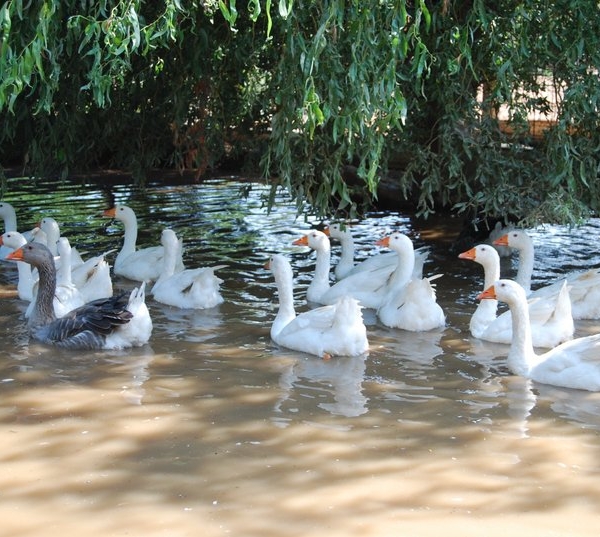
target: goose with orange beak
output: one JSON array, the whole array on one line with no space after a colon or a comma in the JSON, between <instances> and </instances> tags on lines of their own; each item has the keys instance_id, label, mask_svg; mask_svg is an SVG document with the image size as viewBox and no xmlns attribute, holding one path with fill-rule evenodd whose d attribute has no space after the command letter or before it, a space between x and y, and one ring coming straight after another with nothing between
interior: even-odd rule
<instances>
[{"instance_id":1,"label":"goose with orange beak","mask_svg":"<svg viewBox=\"0 0 600 537\"><path fill-rule=\"evenodd\" d=\"M524 289L517 283L511 280L501 279L477 296L481 300L492 299L507 303L511 311L513 335L507 359L508 365L512 372L518 375L542 383L562 387L593 391L600 391L600 334L570 340L557 346L542 354L536 354L533 348L526 295Z\"/></svg>"}]
</instances>

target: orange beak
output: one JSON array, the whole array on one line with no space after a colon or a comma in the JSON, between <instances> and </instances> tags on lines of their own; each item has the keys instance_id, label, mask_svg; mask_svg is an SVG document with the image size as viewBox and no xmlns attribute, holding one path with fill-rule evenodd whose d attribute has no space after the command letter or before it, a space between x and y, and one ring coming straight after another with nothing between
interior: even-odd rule
<instances>
[{"instance_id":1,"label":"orange beak","mask_svg":"<svg viewBox=\"0 0 600 537\"><path fill-rule=\"evenodd\" d=\"M308 246L308 235L304 235L304 236L292 242L292 245L304 246Z\"/></svg>"},{"instance_id":2,"label":"orange beak","mask_svg":"<svg viewBox=\"0 0 600 537\"><path fill-rule=\"evenodd\" d=\"M271 259L267 260L263 266L263 268L267 269L268 271L271 267L270 260Z\"/></svg>"},{"instance_id":3,"label":"orange beak","mask_svg":"<svg viewBox=\"0 0 600 537\"><path fill-rule=\"evenodd\" d=\"M497 299L495 289L493 285L478 295L477 298L478 300L487 299Z\"/></svg>"},{"instance_id":4,"label":"orange beak","mask_svg":"<svg viewBox=\"0 0 600 537\"><path fill-rule=\"evenodd\" d=\"M325 227L322 231L326 236L330 237L330 234L329 227Z\"/></svg>"},{"instance_id":5,"label":"orange beak","mask_svg":"<svg viewBox=\"0 0 600 537\"><path fill-rule=\"evenodd\" d=\"M458 257L462 259L475 260L476 258L476 250L475 248L471 248L470 250L463 252L458 255Z\"/></svg>"},{"instance_id":6,"label":"orange beak","mask_svg":"<svg viewBox=\"0 0 600 537\"><path fill-rule=\"evenodd\" d=\"M508 234L506 234L501 237L493 242L494 245L501 246L509 246L508 241Z\"/></svg>"},{"instance_id":7,"label":"orange beak","mask_svg":"<svg viewBox=\"0 0 600 537\"><path fill-rule=\"evenodd\" d=\"M113 208L108 209L103 212L103 216L106 217L115 218L116 214L116 207L111 207Z\"/></svg>"},{"instance_id":8,"label":"orange beak","mask_svg":"<svg viewBox=\"0 0 600 537\"><path fill-rule=\"evenodd\" d=\"M8 254L5 259L18 261L23 259L23 248L21 247Z\"/></svg>"},{"instance_id":9,"label":"orange beak","mask_svg":"<svg viewBox=\"0 0 600 537\"><path fill-rule=\"evenodd\" d=\"M3 238L1 234L0 237L0 245L1 245L5 244L3 242Z\"/></svg>"},{"instance_id":10,"label":"orange beak","mask_svg":"<svg viewBox=\"0 0 600 537\"><path fill-rule=\"evenodd\" d=\"M391 237L387 236L383 238L377 241L376 241L375 245L379 246L388 247L389 247L389 242L390 238Z\"/></svg>"}]
</instances>

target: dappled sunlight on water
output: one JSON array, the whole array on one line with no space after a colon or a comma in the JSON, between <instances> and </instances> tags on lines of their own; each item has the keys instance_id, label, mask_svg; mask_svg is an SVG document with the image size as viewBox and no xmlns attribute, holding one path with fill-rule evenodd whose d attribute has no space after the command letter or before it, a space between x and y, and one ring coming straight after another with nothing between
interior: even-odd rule
<instances>
[{"instance_id":1,"label":"dappled sunlight on water","mask_svg":"<svg viewBox=\"0 0 600 537\"><path fill-rule=\"evenodd\" d=\"M269 215L263 207L258 186L248 200L236 195L244 183L216 180L200 186L150 187L139 193L115 184L111 195L135 208L143 225L139 241L141 245L157 244L161 227L170 226L185 237L187 266L222 264L224 305L205 311L178 310L147 299L155 327L149 346L120 352L81 353L54 349L29 342L22 318L25 305L9 294L0 306L0 439L1 535L54 536L71 532L89 536L135 535L154 536L350 536L417 535L501 536L508 534L589 536L597 534L597 503L600 496L600 394L542 386L509 374L505 361L507 346L474 340L467 327L483 282L481 268L447 253L459 222L420 223L398 214L375 214L354 226L359 257L373 254L375 240L395 228L409 233L417 245L433 246L426 272L445 275L436 281L438 296L449 318L446 329L413 334L381 326L372 311L364 312L371 346L369 356L325 361L278 347L270 341L269 328L276 311L273 277L262 267L269 253L281 251L289 256L297 274L295 294L299 311L305 307L305 291L314 263L314 255L290 243L309 227L285 201ZM119 248L123 229L98 216L111 197L90 184L85 200L79 201L80 190L63 184L53 195L13 185L4 199L15 204L25 228L48 212L64 224L63 231L82 252ZM575 234L560 228L534 231L539 263L533 284L548 281L559 274L566 259L572 268L600 264L594 245L599 231L596 220ZM15 284L13 267L0 264L0 285L7 293ZM579 333L600 331L599 322L578 323ZM130 289L133 283L117 279L117 288ZM504 260L504 270L515 271L514 261Z\"/></svg>"}]
</instances>

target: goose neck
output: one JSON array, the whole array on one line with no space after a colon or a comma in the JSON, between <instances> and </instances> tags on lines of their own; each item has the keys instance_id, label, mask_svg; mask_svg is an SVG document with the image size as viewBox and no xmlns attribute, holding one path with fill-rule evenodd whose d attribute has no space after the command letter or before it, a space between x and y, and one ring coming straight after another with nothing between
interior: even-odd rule
<instances>
[{"instance_id":1,"label":"goose neck","mask_svg":"<svg viewBox=\"0 0 600 537\"><path fill-rule=\"evenodd\" d=\"M16 212L8 210L4 212L3 221L4 219L4 228L5 232L17 231Z\"/></svg>"},{"instance_id":2,"label":"goose neck","mask_svg":"<svg viewBox=\"0 0 600 537\"><path fill-rule=\"evenodd\" d=\"M354 257L355 249L353 237L348 235L343 235L340 239L341 248L341 252L340 256L339 263L350 267L354 265Z\"/></svg>"},{"instance_id":3,"label":"goose neck","mask_svg":"<svg viewBox=\"0 0 600 537\"><path fill-rule=\"evenodd\" d=\"M177 245L169 244L164 245L164 253L162 263L163 263L161 276L163 279L171 276L175 273L176 261L176 253Z\"/></svg>"},{"instance_id":4,"label":"goose neck","mask_svg":"<svg viewBox=\"0 0 600 537\"><path fill-rule=\"evenodd\" d=\"M124 230L124 239L123 246L120 252L127 253L131 253L136 250L136 246L138 230L137 220L126 219L128 220L123 220Z\"/></svg>"},{"instance_id":5,"label":"goose neck","mask_svg":"<svg viewBox=\"0 0 600 537\"><path fill-rule=\"evenodd\" d=\"M529 294L531 287L531 280L534 262L534 252L532 243L528 243L519 248L519 260L516 278L516 280Z\"/></svg>"},{"instance_id":6,"label":"goose neck","mask_svg":"<svg viewBox=\"0 0 600 537\"><path fill-rule=\"evenodd\" d=\"M32 301L33 285L33 277L30 265L24 262L17 262L18 277L18 281L17 288L19 297L23 300Z\"/></svg>"},{"instance_id":7,"label":"goose neck","mask_svg":"<svg viewBox=\"0 0 600 537\"><path fill-rule=\"evenodd\" d=\"M57 285L68 286L72 285L71 270L71 253L70 249L66 249L60 253L60 266L57 272Z\"/></svg>"},{"instance_id":8,"label":"goose neck","mask_svg":"<svg viewBox=\"0 0 600 537\"><path fill-rule=\"evenodd\" d=\"M38 327L49 323L56 319L53 303L54 297L56 290L56 270L47 263L37 266L39 275L39 283L38 292L36 297L32 314L29 320L30 327Z\"/></svg>"},{"instance_id":9,"label":"goose neck","mask_svg":"<svg viewBox=\"0 0 600 537\"><path fill-rule=\"evenodd\" d=\"M513 332L510 350L508 356L508 364L512 371L517 374L523 376L528 376L528 372L536 360L536 356L533 349L531 329L528 307L528 305L525 299L509 303L512 321L512 332Z\"/></svg>"},{"instance_id":10,"label":"goose neck","mask_svg":"<svg viewBox=\"0 0 600 537\"><path fill-rule=\"evenodd\" d=\"M322 283L326 282L329 287L330 259L331 256L329 248L321 248L316 251L316 260L315 267L314 280Z\"/></svg>"},{"instance_id":11,"label":"goose neck","mask_svg":"<svg viewBox=\"0 0 600 537\"><path fill-rule=\"evenodd\" d=\"M286 277L280 274L276 274L275 277L277 289L279 305L278 312L271 328L271 336L276 335L288 324L293 320L296 316L293 300L293 276Z\"/></svg>"},{"instance_id":12,"label":"goose neck","mask_svg":"<svg viewBox=\"0 0 600 537\"><path fill-rule=\"evenodd\" d=\"M494 284L498 280L500 279L500 264L499 257L495 259L486 259L482 264L484 271L484 290L485 290ZM488 302L489 300L483 301Z\"/></svg>"},{"instance_id":13,"label":"goose neck","mask_svg":"<svg viewBox=\"0 0 600 537\"><path fill-rule=\"evenodd\" d=\"M414 249L406 248L396 250L398 255L397 257L398 261L395 269L391 276L390 282L390 286L395 287L403 286L411 280L415 264L415 260Z\"/></svg>"}]
</instances>

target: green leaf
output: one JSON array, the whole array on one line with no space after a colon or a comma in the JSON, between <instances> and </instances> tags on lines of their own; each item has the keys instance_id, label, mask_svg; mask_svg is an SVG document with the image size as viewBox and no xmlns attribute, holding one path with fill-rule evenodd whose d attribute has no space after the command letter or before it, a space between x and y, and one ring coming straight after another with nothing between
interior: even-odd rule
<instances>
[{"instance_id":1,"label":"green leaf","mask_svg":"<svg viewBox=\"0 0 600 537\"><path fill-rule=\"evenodd\" d=\"M260 0L249 0L248 4L248 8L252 22L256 22L258 19L260 15L261 11L261 7Z\"/></svg>"},{"instance_id":2,"label":"green leaf","mask_svg":"<svg viewBox=\"0 0 600 537\"><path fill-rule=\"evenodd\" d=\"M2 42L5 43L8 41L12 25L10 13L8 7L10 3L6 2L0 7L0 25L2 38Z\"/></svg>"},{"instance_id":3,"label":"green leaf","mask_svg":"<svg viewBox=\"0 0 600 537\"><path fill-rule=\"evenodd\" d=\"M134 6L131 4L129 12L129 21L132 27L133 31L133 37L131 40L131 45L132 49L137 49L139 46L141 41L140 32L140 28L138 16Z\"/></svg>"},{"instance_id":4,"label":"green leaf","mask_svg":"<svg viewBox=\"0 0 600 537\"><path fill-rule=\"evenodd\" d=\"M425 31L429 31L431 24L431 15L426 5L424 0L420 0L419 2L419 6L425 20Z\"/></svg>"},{"instance_id":5,"label":"green leaf","mask_svg":"<svg viewBox=\"0 0 600 537\"><path fill-rule=\"evenodd\" d=\"M279 13L281 17L285 20L290 15L292 10L293 0L279 0Z\"/></svg>"},{"instance_id":6,"label":"green leaf","mask_svg":"<svg viewBox=\"0 0 600 537\"><path fill-rule=\"evenodd\" d=\"M272 28L271 5L271 0L266 0L265 11L266 11L267 21L267 27L266 34L268 40L270 37L271 32Z\"/></svg>"},{"instance_id":7,"label":"green leaf","mask_svg":"<svg viewBox=\"0 0 600 537\"><path fill-rule=\"evenodd\" d=\"M236 7L236 0L229 0L229 4L228 6L224 0L219 0L218 4L222 14L226 21L229 23L230 27L234 27L237 19L238 13Z\"/></svg>"}]
</instances>

